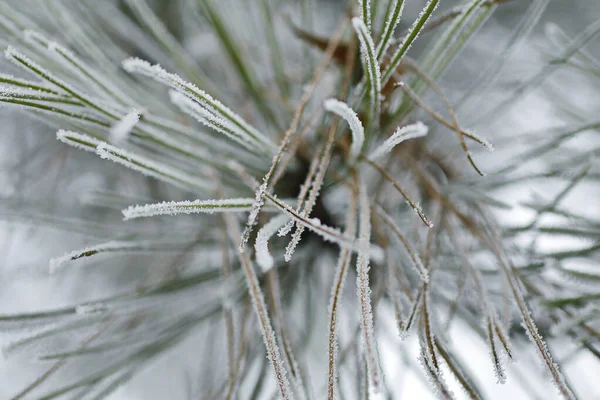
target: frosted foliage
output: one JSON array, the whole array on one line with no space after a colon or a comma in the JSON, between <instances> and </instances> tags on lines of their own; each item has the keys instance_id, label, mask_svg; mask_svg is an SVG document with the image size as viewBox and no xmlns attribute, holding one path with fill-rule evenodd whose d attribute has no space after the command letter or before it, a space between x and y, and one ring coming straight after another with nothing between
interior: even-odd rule
<instances>
[{"instance_id":1,"label":"frosted foliage","mask_svg":"<svg viewBox=\"0 0 600 400\"><path fill-rule=\"evenodd\" d=\"M259 230L255 243L256 260L257 264L261 267L263 272L270 270L274 264L274 260L268 249L268 241L277 231L277 230L289 220L288 216L282 214L272 218L272 219Z\"/></svg>"},{"instance_id":2,"label":"frosted foliage","mask_svg":"<svg viewBox=\"0 0 600 400\"><path fill-rule=\"evenodd\" d=\"M362 62L364 71L366 71L370 89L371 113L371 117L374 121L378 121L380 114L381 92L381 75L379 63L375 50L375 46L367 28L359 18L353 18L352 23L358 37L360 45Z\"/></svg>"},{"instance_id":3,"label":"frosted foliage","mask_svg":"<svg viewBox=\"0 0 600 400\"><path fill-rule=\"evenodd\" d=\"M292 239L288 244L285 251L284 258L286 262L290 262L297 247L300 242L303 231L303 226L298 226L292 237Z\"/></svg>"},{"instance_id":4,"label":"frosted foliage","mask_svg":"<svg viewBox=\"0 0 600 400\"><path fill-rule=\"evenodd\" d=\"M346 249L342 249L339 254L336 269L334 283L331 290L329 305L330 316L329 321L329 331L328 354L329 364L328 387L328 398L334 398L334 394L338 378L338 374L337 359L339 350L338 335L338 314L343 293L346 279L351 259L351 252ZM356 208L355 201L352 201L347 217L345 233L350 236L354 236L356 229Z\"/></svg>"},{"instance_id":5,"label":"frosted foliage","mask_svg":"<svg viewBox=\"0 0 600 400\"><path fill-rule=\"evenodd\" d=\"M427 353L427 346L421 342L421 353L418 359L430 384L438 398L446 400L454 400L454 395L447 387L441 370L434 367L432 360L431 355Z\"/></svg>"},{"instance_id":6,"label":"frosted foliage","mask_svg":"<svg viewBox=\"0 0 600 400\"><path fill-rule=\"evenodd\" d=\"M371 22L372 18L371 13L371 0L359 0L359 7L361 15L362 21L366 27L369 32L371 29Z\"/></svg>"},{"instance_id":7,"label":"frosted foliage","mask_svg":"<svg viewBox=\"0 0 600 400\"><path fill-rule=\"evenodd\" d=\"M264 181L258 189L255 194L255 198L252 205L246 226L242 235L239 247L240 252L244 250L244 246L248 241L253 228L256 225L259 214L264 204L264 199L267 191L268 185L268 178L269 178L268 174Z\"/></svg>"},{"instance_id":8,"label":"frosted foliage","mask_svg":"<svg viewBox=\"0 0 600 400\"><path fill-rule=\"evenodd\" d=\"M477 134L474 130L469 129L464 132L468 135L468 136L472 138L482 145L488 150L490 151L494 151L495 149L494 145L487 139Z\"/></svg>"},{"instance_id":9,"label":"frosted foliage","mask_svg":"<svg viewBox=\"0 0 600 400\"><path fill-rule=\"evenodd\" d=\"M506 381L506 377L501 359L500 358L494 338L493 323L489 316L489 310L486 310L488 316L485 319L485 327L487 334L487 338L490 349L489 353L494 370L495 375L497 379L497 383L504 384Z\"/></svg>"},{"instance_id":10,"label":"frosted foliage","mask_svg":"<svg viewBox=\"0 0 600 400\"><path fill-rule=\"evenodd\" d=\"M25 68L49 82L60 88L68 87L69 85L61 81L57 78L49 71L36 63L13 47L9 46L4 53L6 59L12 62L18 66Z\"/></svg>"},{"instance_id":11,"label":"frosted foliage","mask_svg":"<svg viewBox=\"0 0 600 400\"><path fill-rule=\"evenodd\" d=\"M251 140L255 143L265 146L270 150L274 150L274 145L259 132L248 124L239 116L220 102L194 85L181 79L178 75L166 72L160 65L152 65L146 61L134 58L123 61L123 68L130 73L137 73L151 78L168 86L192 100L196 102L203 107L216 116L233 124Z\"/></svg>"},{"instance_id":12,"label":"frosted foliage","mask_svg":"<svg viewBox=\"0 0 600 400\"><path fill-rule=\"evenodd\" d=\"M70 261L101 252L117 250L123 249L131 247L131 243L112 241L105 243L88 247L70 252L60 257L52 258L49 262L49 272L53 273L66 265Z\"/></svg>"},{"instance_id":13,"label":"frosted foliage","mask_svg":"<svg viewBox=\"0 0 600 400\"><path fill-rule=\"evenodd\" d=\"M97 147L98 146L103 143L103 142L88 135L82 134L75 132L71 131L59 130L56 135L58 140L73 147L90 152L95 152Z\"/></svg>"},{"instance_id":14,"label":"frosted foliage","mask_svg":"<svg viewBox=\"0 0 600 400\"><path fill-rule=\"evenodd\" d=\"M395 30L401 19L402 14L405 3L405 0L393 0L393 8L388 17L385 23L384 31L382 33L380 42L378 44L376 54L377 52L377 58L380 62L382 60L391 42L394 35Z\"/></svg>"},{"instance_id":15,"label":"frosted foliage","mask_svg":"<svg viewBox=\"0 0 600 400\"><path fill-rule=\"evenodd\" d=\"M61 92L72 96L81 101L95 110L111 118L117 118L106 107L102 105L97 101L77 90L73 86L58 78L49 71L33 61L29 58L14 48L10 46L5 50L5 57L18 66L25 69L41 78L55 87Z\"/></svg>"},{"instance_id":16,"label":"frosted foliage","mask_svg":"<svg viewBox=\"0 0 600 400\"><path fill-rule=\"evenodd\" d=\"M439 4L439 0L430 0L428 2L412 25L408 33L404 38L397 50L391 58L391 60L383 74L382 81L382 85L385 85L396 71L403 57L409 49L416 38Z\"/></svg>"},{"instance_id":17,"label":"frosted foliage","mask_svg":"<svg viewBox=\"0 0 600 400\"><path fill-rule=\"evenodd\" d=\"M206 200L171 202L164 202L155 204L139 205L131 206L122 211L125 220L163 215L168 215L172 216L182 214L206 213L211 214L217 212L242 212L251 210L253 199L249 198L236 198L232 199Z\"/></svg>"},{"instance_id":18,"label":"frosted foliage","mask_svg":"<svg viewBox=\"0 0 600 400\"><path fill-rule=\"evenodd\" d=\"M339 229L331 227L321 223L315 224L315 222L300 215L288 205L281 201L271 196L267 196L270 202L274 204L279 209L295 220L299 225L321 236L324 240L332 242L337 244L343 248L349 249L355 252L364 252L375 259L380 260L382 253L381 249L377 246L372 246L367 242L357 240L342 233Z\"/></svg>"},{"instance_id":19,"label":"frosted foliage","mask_svg":"<svg viewBox=\"0 0 600 400\"><path fill-rule=\"evenodd\" d=\"M290 220L281 227L278 232L278 236L283 237L288 235L291 231L295 225L295 221L294 220Z\"/></svg>"},{"instance_id":20,"label":"frosted foliage","mask_svg":"<svg viewBox=\"0 0 600 400\"><path fill-rule=\"evenodd\" d=\"M366 361L367 363L367 372L370 382L370 387L375 392L383 391L380 373L378 355L374 334L373 321L373 316L371 302L371 290L369 284L369 253L362 250L358 252L357 263L357 295L359 300L361 311L361 328ZM371 216L367 189L362 181L359 183L359 240L367 249L371 233L371 224L370 220Z\"/></svg>"},{"instance_id":21,"label":"frosted foliage","mask_svg":"<svg viewBox=\"0 0 600 400\"><path fill-rule=\"evenodd\" d=\"M325 101L324 106L326 110L332 112L346 120L350 127L352 135L352 142L350 152L350 156L351 160L356 160L362 149L365 138L364 129L362 124L355 111L350 108L346 103L335 99L329 99Z\"/></svg>"},{"instance_id":22,"label":"frosted foliage","mask_svg":"<svg viewBox=\"0 0 600 400\"><path fill-rule=\"evenodd\" d=\"M101 158L109 160L143 174L172 184L186 189L195 188L206 188L210 186L206 182L163 164L155 162L149 159L105 143L101 143L96 147L96 152Z\"/></svg>"},{"instance_id":23,"label":"frosted foliage","mask_svg":"<svg viewBox=\"0 0 600 400\"><path fill-rule=\"evenodd\" d=\"M252 146L253 140L243 131L233 124L214 114L206 108L182 94L173 90L169 93L172 102L184 112L194 118L199 122L219 132L224 134L230 138L241 144L245 147L252 150L256 150L256 148Z\"/></svg>"},{"instance_id":24,"label":"frosted foliage","mask_svg":"<svg viewBox=\"0 0 600 400\"><path fill-rule=\"evenodd\" d=\"M567 374L596 360L594 347L600 315L595 289L600 275L591 269L598 254L598 218L590 206L598 180L597 149L588 143L600 129L600 120L592 105L600 69L594 40L600 33L600 21L588 15L546 25L556 13L549 0L531 0L528 4L507 0L461 0L461 4L437 0L356 0L345 5L336 0L227 0L19 1L0 1L0 22L5 64L0 70L0 101L5 155L1 215L10 261L27 266L41 254L46 273L9 273L0 325L5 355L41 361L8 388L0 381L0 398L104 398L124 394L134 396L151 374L168 381L174 370L193 377L188 394L197 398L365 398L426 397L425 390L445 399L458 398L480 399L489 393L552 390L550 376L563 399L590 394L579 376L570 383ZM527 382L508 367L527 347L535 347L548 382ZM478 172L467 145L486 165L491 177L476 176L468 163ZM35 295L22 304L18 297L31 290L20 284L21 278L35 279ZM418 394L395 379L406 373L417 379ZM467 330L480 338L465 346L455 340ZM187 348L202 359L199 364L180 356ZM580 29L563 24L588 20Z\"/></svg>"},{"instance_id":25,"label":"frosted foliage","mask_svg":"<svg viewBox=\"0 0 600 400\"><path fill-rule=\"evenodd\" d=\"M417 122L417 123L404 126L399 128L387 139L382 144L372 151L368 157L370 160L374 161L382 157L391 151L397 145L407 140L426 136L428 132L428 127L421 122Z\"/></svg>"}]
</instances>

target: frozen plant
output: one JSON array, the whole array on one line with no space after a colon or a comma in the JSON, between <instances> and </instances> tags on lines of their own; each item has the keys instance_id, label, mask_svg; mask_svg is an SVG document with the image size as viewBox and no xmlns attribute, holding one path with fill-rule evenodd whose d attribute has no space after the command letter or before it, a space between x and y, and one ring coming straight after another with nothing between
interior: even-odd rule
<instances>
[{"instance_id":1,"label":"frozen plant","mask_svg":"<svg viewBox=\"0 0 600 400\"><path fill-rule=\"evenodd\" d=\"M412 371L438 398L498 399L498 385L486 384L488 375L523 396L537 397L553 383L552 393L566 399L589 398L588 388L570 374L582 362L599 372L600 352L599 284L600 218L598 211L598 112L564 88L577 85L598 105L600 62L596 57L600 19L574 32L544 16L550 1L472 0L459 3L442 0L295 0L82 0L23 0L0 2L0 40L5 49L0 80L0 101L6 126L1 139L5 155L2 218L8 265L2 272L2 290L13 294L25 274L34 286L42 280L53 288L37 307L24 308L4 294L0 326L5 362L25 375L0 394L13 399L102 399L159 385L179 388L183 399L325 398L330 399L401 398L405 375ZM535 110L542 103L554 120L531 129L520 126ZM495 10L507 10L509 31L490 26ZM541 20L546 24L544 41L533 35ZM168 374L148 371L149 367L167 364ZM31 117L27 125L18 124L23 110ZM495 54L484 51L493 35ZM476 363L481 353L487 361L485 370Z\"/></svg>"}]
</instances>

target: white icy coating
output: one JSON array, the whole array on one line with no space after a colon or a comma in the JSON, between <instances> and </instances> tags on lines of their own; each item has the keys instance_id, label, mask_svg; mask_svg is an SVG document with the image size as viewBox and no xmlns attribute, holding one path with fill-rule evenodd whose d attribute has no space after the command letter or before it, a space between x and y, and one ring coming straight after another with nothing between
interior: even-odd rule
<instances>
[{"instance_id":1,"label":"white icy coating","mask_svg":"<svg viewBox=\"0 0 600 400\"><path fill-rule=\"evenodd\" d=\"M40 82L36 82L16 77L9 74L0 73L0 81L4 84L14 85L23 89L34 90L38 89L38 90L43 92L57 94L57 92L50 86L44 83ZM4 87L3 91L7 90Z\"/></svg>"},{"instance_id":2,"label":"white icy coating","mask_svg":"<svg viewBox=\"0 0 600 400\"><path fill-rule=\"evenodd\" d=\"M429 128L420 121L415 123L398 128L393 134L374 150L371 153L368 157L371 161L374 161L388 153L398 144L406 140L426 136Z\"/></svg>"},{"instance_id":3,"label":"white icy coating","mask_svg":"<svg viewBox=\"0 0 600 400\"><path fill-rule=\"evenodd\" d=\"M256 141L251 138L248 134L232 123L214 114L197 102L192 100L183 94L172 89L169 93L171 101L174 104L187 114L191 116L204 125L221 133L241 144L245 147L251 150L257 150Z\"/></svg>"},{"instance_id":4,"label":"white icy coating","mask_svg":"<svg viewBox=\"0 0 600 400\"><path fill-rule=\"evenodd\" d=\"M56 134L58 140L73 147L86 151L91 152L96 152L96 147L104 142L85 134L81 134L76 132L63 130L59 130Z\"/></svg>"},{"instance_id":5,"label":"white icy coating","mask_svg":"<svg viewBox=\"0 0 600 400\"><path fill-rule=\"evenodd\" d=\"M437 368L433 365L432 357L427 349L427 345L425 343L421 343L421 353L418 358L418 360L421 365L426 376L438 398L446 400L454 400L454 393L448 389L444 378L441 369Z\"/></svg>"},{"instance_id":6,"label":"white icy coating","mask_svg":"<svg viewBox=\"0 0 600 400\"><path fill-rule=\"evenodd\" d=\"M59 130L57 133L57 139L64 143L83 150L91 152L95 152L101 157L125 166L143 174L175 185L187 189L191 186L205 189L210 187L209 183L167 166L153 161L139 155L133 154L87 135L71 131Z\"/></svg>"},{"instance_id":7,"label":"white icy coating","mask_svg":"<svg viewBox=\"0 0 600 400\"><path fill-rule=\"evenodd\" d=\"M284 202L274 197L267 194L268 200L279 209L295 220L299 225L319 235L326 240L337 244L341 247L351 250L354 252L363 251L367 253L370 257L377 261L381 260L382 250L379 246L372 246L359 240L357 240L342 233L339 229L331 227L327 225L321 224L317 226L311 220L304 217L299 214L290 206Z\"/></svg>"},{"instance_id":8,"label":"white icy coating","mask_svg":"<svg viewBox=\"0 0 600 400\"><path fill-rule=\"evenodd\" d=\"M268 174L267 176L256 192L255 194L255 198L252 205L246 226L241 236L241 239L239 247L239 251L242 252L246 243L248 241L254 225L256 225L259 214L264 204L264 199L267 191L268 181Z\"/></svg>"},{"instance_id":9,"label":"white icy coating","mask_svg":"<svg viewBox=\"0 0 600 400\"><path fill-rule=\"evenodd\" d=\"M96 253L126 248L131 247L131 243L125 242L110 241L105 243L76 250L59 257L53 258L49 261L49 273L54 273L70 261L85 257L92 253Z\"/></svg>"},{"instance_id":10,"label":"white icy coating","mask_svg":"<svg viewBox=\"0 0 600 400\"><path fill-rule=\"evenodd\" d=\"M371 1L369 0L359 0L359 8L362 20L360 21L364 24L368 31L372 30L371 29L371 22L372 18L371 14Z\"/></svg>"},{"instance_id":11,"label":"white icy coating","mask_svg":"<svg viewBox=\"0 0 600 400\"><path fill-rule=\"evenodd\" d=\"M206 189L211 186L208 183L168 166L153 161L145 157L131 153L123 149L102 142L96 147L96 152L101 158L109 160L127 167L142 174L153 177L186 189L193 187Z\"/></svg>"},{"instance_id":12,"label":"white icy coating","mask_svg":"<svg viewBox=\"0 0 600 400\"><path fill-rule=\"evenodd\" d=\"M14 48L10 46L5 50L5 58L20 67L26 69L30 72L56 87L62 90L63 93L67 93L78 99L95 110L108 117L114 119L119 119L116 115L104 105L79 91L69 84L58 78L46 69L34 62L26 56Z\"/></svg>"},{"instance_id":13,"label":"white icy coating","mask_svg":"<svg viewBox=\"0 0 600 400\"><path fill-rule=\"evenodd\" d=\"M359 241L362 245L358 251L357 262L357 296L359 300L361 311L361 328L367 368L367 372L370 382L370 386L374 392L380 392L382 388L381 376L373 326L373 316L371 302L371 290L369 284L369 243L371 232L371 221L370 204L366 187L363 180L359 181Z\"/></svg>"},{"instance_id":14,"label":"white icy coating","mask_svg":"<svg viewBox=\"0 0 600 400\"><path fill-rule=\"evenodd\" d=\"M140 118L140 113L137 109L127 114L120 120L110 128L109 133L109 138L112 143L118 144L123 142L127 139L135 125L139 122Z\"/></svg>"},{"instance_id":15,"label":"white icy coating","mask_svg":"<svg viewBox=\"0 0 600 400\"><path fill-rule=\"evenodd\" d=\"M273 258L268 249L268 241L277 231L277 230L289 220L288 216L284 214L279 215L274 217L259 230L255 243L256 260L257 264L261 267L263 272L266 272L272 268L274 264Z\"/></svg>"},{"instance_id":16,"label":"white icy coating","mask_svg":"<svg viewBox=\"0 0 600 400\"><path fill-rule=\"evenodd\" d=\"M251 126L235 113L223 104L193 84L185 81L177 75L168 72L159 65L152 65L146 61L136 58L131 58L123 61L122 65L127 72L140 74L151 78L168 86L192 100L196 102L203 107L216 116L233 124L247 135L254 142L266 147L272 151L275 147L271 141L265 137L257 130Z\"/></svg>"},{"instance_id":17,"label":"white icy coating","mask_svg":"<svg viewBox=\"0 0 600 400\"><path fill-rule=\"evenodd\" d=\"M329 364L328 387L328 398L335 398L335 392L339 375L337 361L339 349L338 334L338 316L340 307L340 303L343 295L345 283L351 259L351 252L347 249L341 249L338 258L333 286L332 286L328 309L329 309L329 339L328 354ZM346 227L345 234L352 237L356 234L356 201L351 201L346 219Z\"/></svg>"},{"instance_id":18,"label":"white icy coating","mask_svg":"<svg viewBox=\"0 0 600 400\"><path fill-rule=\"evenodd\" d=\"M427 21L431 16L439 4L439 0L429 0L411 27L408 33L403 40L397 50L391 58L391 60L383 74L382 85L386 84L397 69L403 56L407 53L412 44L417 37L420 31L425 25Z\"/></svg>"},{"instance_id":19,"label":"white icy coating","mask_svg":"<svg viewBox=\"0 0 600 400\"><path fill-rule=\"evenodd\" d=\"M495 150L495 147L488 139L477 134L474 130L470 129L466 129L465 131L466 135L482 145L489 151L491 152Z\"/></svg>"},{"instance_id":20,"label":"white icy coating","mask_svg":"<svg viewBox=\"0 0 600 400\"><path fill-rule=\"evenodd\" d=\"M204 200L186 201L174 201L151 204L130 206L122 211L125 220L143 217L150 217L162 215L172 215L202 213L206 213L211 214L217 212L241 212L250 211L253 203L253 198L233 198L229 199Z\"/></svg>"},{"instance_id":21,"label":"white icy coating","mask_svg":"<svg viewBox=\"0 0 600 400\"><path fill-rule=\"evenodd\" d=\"M377 52L377 58L380 62L391 43L394 36L395 30L401 19L405 2L405 0L397 0L393 2L393 8L388 17L386 21L383 33L382 33L380 42L378 44L376 54Z\"/></svg>"},{"instance_id":22,"label":"white icy coating","mask_svg":"<svg viewBox=\"0 0 600 400\"><path fill-rule=\"evenodd\" d=\"M362 59L363 68L367 75L370 89L371 113L371 117L375 121L379 121L381 98L381 74L379 62L375 50L375 46L368 29L362 21L358 18L352 18L352 24L357 34L359 40Z\"/></svg>"},{"instance_id":23,"label":"white icy coating","mask_svg":"<svg viewBox=\"0 0 600 400\"><path fill-rule=\"evenodd\" d=\"M94 88L96 93L102 92L112 100L116 100L119 106L124 103L133 104L133 100L122 91L115 86L111 81L101 74L97 74L91 66L85 63L71 51L67 48L56 42L48 40L46 35L32 30L25 30L24 37L27 42L39 47L40 45L57 62L63 67L67 69L73 74L77 76L84 82L86 86Z\"/></svg>"},{"instance_id":24,"label":"white icy coating","mask_svg":"<svg viewBox=\"0 0 600 400\"><path fill-rule=\"evenodd\" d=\"M356 160L360 153L363 146L365 137L363 125L354 110L344 102L334 99L329 99L324 102L324 106L326 110L332 112L346 120L350 127L352 135L352 142L350 152L350 156L351 160Z\"/></svg>"},{"instance_id":25,"label":"white icy coating","mask_svg":"<svg viewBox=\"0 0 600 400\"><path fill-rule=\"evenodd\" d=\"M297 204L296 211L300 213L308 192L312 189L315 182L313 179L319 165L319 157L313 157L310 165L309 170L304 182L300 187L300 191L297 198ZM281 228L278 233L278 236L282 237L288 235L295 225L293 218Z\"/></svg>"}]
</instances>

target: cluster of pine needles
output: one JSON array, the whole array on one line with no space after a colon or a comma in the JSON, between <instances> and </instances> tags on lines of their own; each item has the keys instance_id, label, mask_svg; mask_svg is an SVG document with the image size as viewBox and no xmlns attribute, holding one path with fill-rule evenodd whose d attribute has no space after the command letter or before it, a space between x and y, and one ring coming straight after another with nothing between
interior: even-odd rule
<instances>
[{"instance_id":1,"label":"cluster of pine needles","mask_svg":"<svg viewBox=\"0 0 600 400\"><path fill-rule=\"evenodd\" d=\"M598 186L597 146L578 146L579 138L593 144L600 130L599 117L552 93L552 76L562 73L598 86L600 63L585 47L600 31L600 19L571 36L552 23L546 25L548 47L536 72L514 84L502 83L516 53L526 45L550 1L473 0L457 5L441 0L359 0L337 5L315 0L181 0L150 3L145 0L0 2L0 37L6 62L0 75L0 104L29 112L38 122L32 136L17 128L15 142L2 138L22 159L12 167L14 190L4 195L1 216L9 230L26 223L54 236L60 249L44 267L43 276L79 288L77 304L0 315L5 357L40 361L41 374L13 393L13 399L99 399L108 397L162 357L183 367L189 398L362 398L397 398L397 376L412 370L440 398L484 399L495 387L480 387L469 353L488 352L490 369L500 385L511 379L531 391L519 368L531 369L530 350L540 357L532 363L566 400L579 397L565 370L583 351L597 364L600 358L599 257L600 221L568 205L567 198L578 190ZM490 62L473 72L464 50L480 39L495 9L522 9ZM529 110L518 106L529 95L542 93L564 122L552 128L497 134L499 126ZM510 194L538 186L544 188L543 195L518 205L527 217L513 216ZM451 333L473 337L472 349L459 344ZM557 357L549 343L570 348L568 356ZM413 21L403 10L424 7ZM447 83L448 73L459 77L460 85Z\"/></svg>"}]
</instances>

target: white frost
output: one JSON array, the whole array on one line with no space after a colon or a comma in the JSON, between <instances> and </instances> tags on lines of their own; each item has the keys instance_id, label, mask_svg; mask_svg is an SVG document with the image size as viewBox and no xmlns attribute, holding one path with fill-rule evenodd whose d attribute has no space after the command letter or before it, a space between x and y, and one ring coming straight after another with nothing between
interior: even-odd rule
<instances>
[{"instance_id":1,"label":"white frost","mask_svg":"<svg viewBox=\"0 0 600 400\"><path fill-rule=\"evenodd\" d=\"M110 140L112 143L119 144L123 142L127 139L135 125L139 122L140 118L140 111L136 110L127 114L120 120L110 128L109 135Z\"/></svg>"},{"instance_id":2,"label":"white frost","mask_svg":"<svg viewBox=\"0 0 600 400\"><path fill-rule=\"evenodd\" d=\"M259 230L255 243L256 260L258 265L261 267L263 272L266 272L272 268L274 264L273 258L268 249L268 241L277 231L281 227L290 219L286 214L280 214L272 219Z\"/></svg>"},{"instance_id":3,"label":"white frost","mask_svg":"<svg viewBox=\"0 0 600 400\"><path fill-rule=\"evenodd\" d=\"M370 154L368 157L372 162L388 153L398 144L406 140L426 136L428 132L428 127L419 121L414 124L404 126L399 128L387 139Z\"/></svg>"},{"instance_id":4,"label":"white frost","mask_svg":"<svg viewBox=\"0 0 600 400\"><path fill-rule=\"evenodd\" d=\"M334 99L329 99L324 102L324 106L326 110L332 112L346 120L350 127L352 135L352 143L350 151L350 156L351 160L356 160L362 149L365 137L364 128L355 111L344 102Z\"/></svg>"},{"instance_id":5,"label":"white frost","mask_svg":"<svg viewBox=\"0 0 600 400\"><path fill-rule=\"evenodd\" d=\"M174 201L143 205L130 206L122 211L125 220L128 220L143 217L150 217L162 215L177 215L182 214L205 213L211 214L217 212L242 212L251 210L253 202L253 198L233 198L231 199L203 200L189 201Z\"/></svg>"}]
</instances>

